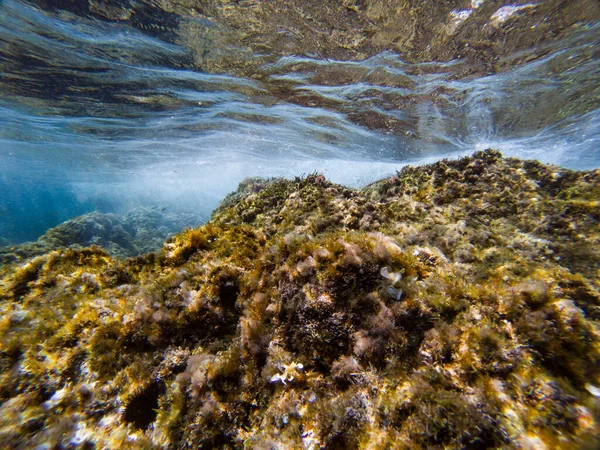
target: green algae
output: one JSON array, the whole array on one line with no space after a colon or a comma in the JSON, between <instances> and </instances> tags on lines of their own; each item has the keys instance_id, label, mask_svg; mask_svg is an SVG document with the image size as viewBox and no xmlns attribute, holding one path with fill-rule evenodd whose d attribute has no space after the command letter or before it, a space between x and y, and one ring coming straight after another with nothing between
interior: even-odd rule
<instances>
[{"instance_id":1,"label":"green algae","mask_svg":"<svg viewBox=\"0 0 600 450\"><path fill-rule=\"evenodd\" d=\"M600 443L600 408L592 387L600 385L600 254L597 203L599 172L575 172L534 162L503 158L497 151L485 151L463 159L408 169L358 191L333 184L317 173L292 180L247 180L225 199L206 226L185 230L167 241L161 251L125 260L114 259L99 247L57 250L5 268L0 285L0 442L3 448L55 447L122 448L592 448Z\"/></svg>"}]
</instances>

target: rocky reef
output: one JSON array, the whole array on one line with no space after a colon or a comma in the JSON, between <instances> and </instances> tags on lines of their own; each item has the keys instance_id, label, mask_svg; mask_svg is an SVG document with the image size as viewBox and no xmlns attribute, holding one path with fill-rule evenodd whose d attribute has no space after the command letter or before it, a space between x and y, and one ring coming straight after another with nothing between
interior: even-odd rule
<instances>
[{"instance_id":1,"label":"rocky reef","mask_svg":"<svg viewBox=\"0 0 600 450\"><path fill-rule=\"evenodd\" d=\"M36 241L18 245L12 245L7 241L0 240L0 265L17 262L61 248L69 247L78 248L94 245L102 246L112 257L123 258L137 256L141 254L159 250L167 238L186 227L196 225L205 222L199 215L187 212L169 211L165 208L155 207L136 207L121 214L93 212L71 219L49 230Z\"/></svg>"},{"instance_id":2,"label":"rocky reef","mask_svg":"<svg viewBox=\"0 0 600 450\"><path fill-rule=\"evenodd\" d=\"M600 441L600 171L576 172L531 161L504 158L490 149L459 160L403 169L398 174L357 191L333 184L318 174L292 180L247 179L227 198L203 227L185 230L167 241L161 251L125 260L114 259L101 247L56 250L7 267L0 283L0 446L6 449L29 448L329 448L472 448L598 448Z\"/></svg>"}]
</instances>

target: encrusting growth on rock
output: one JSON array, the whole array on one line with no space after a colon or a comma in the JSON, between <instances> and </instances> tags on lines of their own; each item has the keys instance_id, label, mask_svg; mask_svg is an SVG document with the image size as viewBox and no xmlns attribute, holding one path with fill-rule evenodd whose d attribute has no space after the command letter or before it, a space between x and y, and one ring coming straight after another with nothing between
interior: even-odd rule
<instances>
[{"instance_id":1,"label":"encrusting growth on rock","mask_svg":"<svg viewBox=\"0 0 600 450\"><path fill-rule=\"evenodd\" d=\"M404 449L425 448L595 448L600 445L600 220L600 171L576 172L535 162L504 158L490 149L459 160L407 169L358 191L336 185L317 174L293 180L248 179L222 203L205 226L184 231L167 241L162 252L124 260L113 259L102 248L60 249L3 268L0 284L0 448L328 448Z\"/></svg>"}]
</instances>

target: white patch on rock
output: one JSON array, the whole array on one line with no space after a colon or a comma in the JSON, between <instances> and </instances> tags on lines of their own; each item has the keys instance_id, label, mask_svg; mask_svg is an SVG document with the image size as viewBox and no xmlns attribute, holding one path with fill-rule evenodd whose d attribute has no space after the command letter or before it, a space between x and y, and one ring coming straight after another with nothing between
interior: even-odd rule
<instances>
[{"instance_id":1,"label":"white patch on rock","mask_svg":"<svg viewBox=\"0 0 600 450\"><path fill-rule=\"evenodd\" d=\"M516 14L523 10L534 8L538 5L534 4L525 4L523 5L510 5L504 6L498 9L491 17L489 22L492 26L497 28L502 26L505 22Z\"/></svg>"},{"instance_id":2,"label":"white patch on rock","mask_svg":"<svg viewBox=\"0 0 600 450\"><path fill-rule=\"evenodd\" d=\"M600 397L600 388L596 387L589 383L588 382L585 386L586 390L594 396L596 397Z\"/></svg>"}]
</instances>

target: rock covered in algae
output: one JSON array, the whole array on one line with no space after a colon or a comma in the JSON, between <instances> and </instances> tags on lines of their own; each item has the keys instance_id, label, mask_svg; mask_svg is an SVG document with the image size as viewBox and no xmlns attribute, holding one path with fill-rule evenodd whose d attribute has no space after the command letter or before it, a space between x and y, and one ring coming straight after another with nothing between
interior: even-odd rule
<instances>
[{"instance_id":1,"label":"rock covered in algae","mask_svg":"<svg viewBox=\"0 0 600 450\"><path fill-rule=\"evenodd\" d=\"M127 211L123 214L93 212L69 220L50 229L35 242L10 246L8 242L0 242L0 265L14 262L46 253L56 249L69 247L76 248L98 245L104 248L111 256L125 258L139 255L160 249L165 239L188 226L196 225L205 221L196 214L172 211L157 207L137 207Z\"/></svg>"},{"instance_id":2,"label":"rock covered in algae","mask_svg":"<svg viewBox=\"0 0 600 450\"><path fill-rule=\"evenodd\" d=\"M402 171L359 191L330 183L320 174L292 180L245 180L202 228L186 230L166 242L162 251L123 261L113 259L100 247L54 251L8 268L1 282L0 357L0 447L5 448L363 448L597 448L600 443L600 282L599 171L575 172L530 161L510 160L491 150L470 157Z\"/></svg>"}]
</instances>

